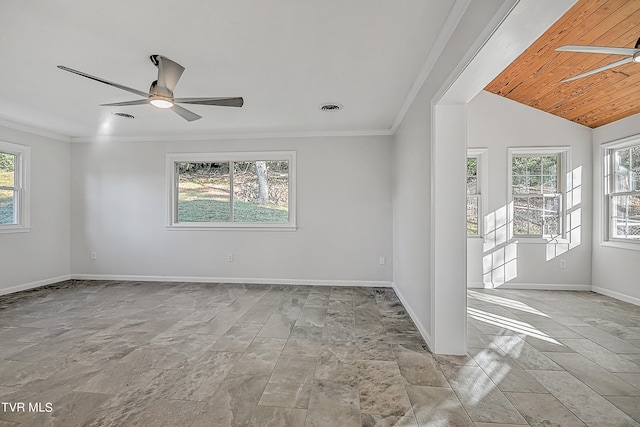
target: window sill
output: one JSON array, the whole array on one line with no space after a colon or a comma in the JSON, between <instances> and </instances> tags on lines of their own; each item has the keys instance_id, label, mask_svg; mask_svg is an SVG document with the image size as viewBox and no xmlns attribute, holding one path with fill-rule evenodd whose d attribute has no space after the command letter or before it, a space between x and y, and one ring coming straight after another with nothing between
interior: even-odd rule
<instances>
[{"instance_id":1,"label":"window sill","mask_svg":"<svg viewBox=\"0 0 640 427\"><path fill-rule=\"evenodd\" d=\"M569 240L565 238L557 238L537 237L515 236L511 239L520 244L570 244Z\"/></svg>"},{"instance_id":2,"label":"window sill","mask_svg":"<svg viewBox=\"0 0 640 427\"><path fill-rule=\"evenodd\" d=\"M296 225L256 225L252 224L242 225L238 224L228 225L186 225L180 224L178 225L169 225L165 228L170 231L284 231L289 232L298 230Z\"/></svg>"},{"instance_id":3,"label":"window sill","mask_svg":"<svg viewBox=\"0 0 640 427\"><path fill-rule=\"evenodd\" d=\"M601 242L601 246L621 249L632 250L640 251L640 241L636 242L632 242L620 241L608 240L610 241L605 241Z\"/></svg>"},{"instance_id":4,"label":"window sill","mask_svg":"<svg viewBox=\"0 0 640 427\"><path fill-rule=\"evenodd\" d=\"M4 227L0 227L0 234L19 233L29 232L31 231L31 227L19 226L2 226Z\"/></svg>"}]
</instances>

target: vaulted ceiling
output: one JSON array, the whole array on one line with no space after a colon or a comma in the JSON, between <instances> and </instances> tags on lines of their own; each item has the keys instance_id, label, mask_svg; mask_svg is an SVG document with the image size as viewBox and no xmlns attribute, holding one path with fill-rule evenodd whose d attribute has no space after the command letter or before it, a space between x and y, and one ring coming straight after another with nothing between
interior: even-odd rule
<instances>
[{"instance_id":1,"label":"vaulted ceiling","mask_svg":"<svg viewBox=\"0 0 640 427\"><path fill-rule=\"evenodd\" d=\"M609 46L634 48L640 36L640 0L580 0L575 5L487 86L485 90L586 126L594 128L640 113L640 64L633 62L569 82L561 82L562 80L622 59L625 56L585 53L557 52L556 48L565 45Z\"/></svg>"}]
</instances>

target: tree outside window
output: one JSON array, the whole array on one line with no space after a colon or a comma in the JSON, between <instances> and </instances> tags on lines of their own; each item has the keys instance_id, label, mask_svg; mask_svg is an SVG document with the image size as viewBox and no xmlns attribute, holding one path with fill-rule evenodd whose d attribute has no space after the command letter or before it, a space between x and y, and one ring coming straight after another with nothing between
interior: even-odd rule
<instances>
[{"instance_id":1,"label":"tree outside window","mask_svg":"<svg viewBox=\"0 0 640 427\"><path fill-rule=\"evenodd\" d=\"M182 154L168 155L168 174L171 181L170 226L180 228L279 227L295 227L295 214L292 201L294 190L295 152L266 152L258 153Z\"/></svg>"},{"instance_id":2,"label":"tree outside window","mask_svg":"<svg viewBox=\"0 0 640 427\"><path fill-rule=\"evenodd\" d=\"M609 238L636 242L640 242L640 142L633 145L609 149L609 155L611 172L609 182Z\"/></svg>"},{"instance_id":3,"label":"tree outside window","mask_svg":"<svg viewBox=\"0 0 640 427\"><path fill-rule=\"evenodd\" d=\"M272 222L277 223L288 222L288 161L233 161L231 162L181 162L176 164L178 172L178 223L239 222Z\"/></svg>"},{"instance_id":4,"label":"tree outside window","mask_svg":"<svg viewBox=\"0 0 640 427\"><path fill-rule=\"evenodd\" d=\"M557 237L563 234L562 222L563 208L563 192L561 188L561 178L563 173L562 160L562 153L556 152L542 152L538 150L529 153L520 150L511 153L511 193L513 205L513 237Z\"/></svg>"},{"instance_id":5,"label":"tree outside window","mask_svg":"<svg viewBox=\"0 0 640 427\"><path fill-rule=\"evenodd\" d=\"M30 148L28 147L6 142L0 141L0 233L5 233L29 231L29 217L28 172L30 156Z\"/></svg>"},{"instance_id":6,"label":"tree outside window","mask_svg":"<svg viewBox=\"0 0 640 427\"><path fill-rule=\"evenodd\" d=\"M0 152L0 224L16 224L16 205L18 189L16 186L15 171L16 155L8 153Z\"/></svg>"},{"instance_id":7,"label":"tree outside window","mask_svg":"<svg viewBox=\"0 0 640 427\"><path fill-rule=\"evenodd\" d=\"M467 157L466 187L467 195L467 235L474 236L479 235L480 190L478 175L478 156Z\"/></svg>"}]
</instances>

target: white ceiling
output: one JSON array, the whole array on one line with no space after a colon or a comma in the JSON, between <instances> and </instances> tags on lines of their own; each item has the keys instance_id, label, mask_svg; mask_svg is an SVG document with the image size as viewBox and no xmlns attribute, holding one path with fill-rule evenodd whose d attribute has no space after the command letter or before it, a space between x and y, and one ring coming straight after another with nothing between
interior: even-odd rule
<instances>
[{"instance_id":1,"label":"white ceiling","mask_svg":"<svg viewBox=\"0 0 640 427\"><path fill-rule=\"evenodd\" d=\"M189 0L181 2L162 0L112 0L99 2L82 0L1 0L0 5L0 51L3 59L0 68L0 119L79 140L100 137L130 138L189 137L226 134L337 133L390 133L453 6L455 0L334 0L312 1L290 0ZM148 57L152 54L162 54L187 68L174 92L176 97L243 96L246 104L241 108L184 105L204 118L190 123L172 112L148 106L102 107L98 104L137 99L135 95L55 68L60 64L146 92L158 73ZM344 104L343 111L327 113L318 109L325 102ZM135 115L135 120L114 117L116 110Z\"/></svg>"}]
</instances>

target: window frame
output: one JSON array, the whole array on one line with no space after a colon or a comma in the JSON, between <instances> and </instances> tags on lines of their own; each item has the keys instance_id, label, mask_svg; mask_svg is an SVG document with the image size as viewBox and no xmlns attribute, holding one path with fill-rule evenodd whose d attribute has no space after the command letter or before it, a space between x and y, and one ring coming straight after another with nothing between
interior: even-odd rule
<instances>
[{"instance_id":1,"label":"window frame","mask_svg":"<svg viewBox=\"0 0 640 427\"><path fill-rule=\"evenodd\" d=\"M640 239L632 239L612 236L612 228L613 224L612 213L613 209L612 205L614 196L635 195L640 196L640 190L620 192L615 192L615 171L614 158L612 155L613 151L636 146L640 146L640 135L637 135L602 144L603 176L603 218L602 225L603 245L635 250L640 250Z\"/></svg>"},{"instance_id":2,"label":"window frame","mask_svg":"<svg viewBox=\"0 0 640 427\"><path fill-rule=\"evenodd\" d=\"M508 167L507 171L508 183L508 192L507 197L509 209L508 210L508 234L510 239L517 239L527 243L545 243L552 241L559 243L568 242L566 214L567 214L567 201L566 174L570 169L571 147L567 146L543 146L539 147L508 147ZM558 193L561 198L560 209L558 215L558 220L560 232L558 235L542 234L514 235L513 226L515 217L514 208L513 179L513 156L517 157L522 156L542 157L547 156L558 156L557 173L557 183ZM545 193L540 193L544 197Z\"/></svg>"},{"instance_id":3,"label":"window frame","mask_svg":"<svg viewBox=\"0 0 640 427\"><path fill-rule=\"evenodd\" d=\"M0 187L0 189L14 191L15 195L14 200L14 224L0 224L0 233L9 233L28 232L31 230L30 223L30 182L29 184L31 148L29 147L4 141L0 141L0 152L15 156L14 173L14 187Z\"/></svg>"},{"instance_id":4,"label":"window frame","mask_svg":"<svg viewBox=\"0 0 640 427\"><path fill-rule=\"evenodd\" d=\"M167 153L166 158L167 196L167 229L172 230L240 230L289 231L297 230L296 213L296 151L263 151L261 152L230 152L208 153ZM288 222L277 223L261 222L177 222L178 196L178 177L176 164L192 162L200 163L233 162L254 162L257 161L289 161L288 188ZM230 203L233 207L233 191L230 195ZM230 167L230 178L233 183L233 171Z\"/></svg>"},{"instance_id":5,"label":"window frame","mask_svg":"<svg viewBox=\"0 0 640 427\"><path fill-rule=\"evenodd\" d=\"M478 222L477 227L479 231L475 234L466 233L468 238L484 238L484 208L487 204L488 186L488 148L467 148L467 159L472 158L476 158L476 177L477 183L476 185L477 193L473 194L467 194L467 200L469 196L477 197L478 201Z\"/></svg>"}]
</instances>

